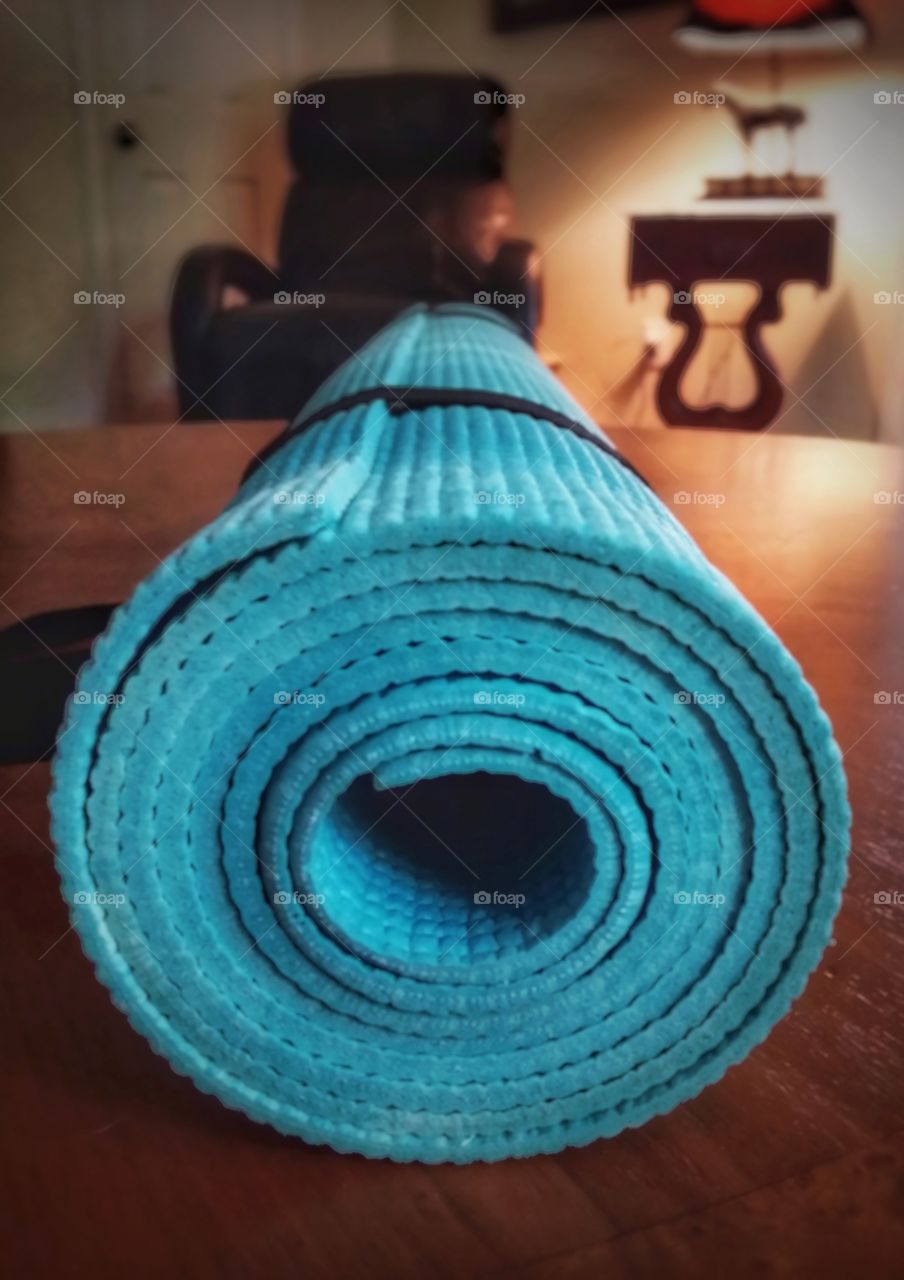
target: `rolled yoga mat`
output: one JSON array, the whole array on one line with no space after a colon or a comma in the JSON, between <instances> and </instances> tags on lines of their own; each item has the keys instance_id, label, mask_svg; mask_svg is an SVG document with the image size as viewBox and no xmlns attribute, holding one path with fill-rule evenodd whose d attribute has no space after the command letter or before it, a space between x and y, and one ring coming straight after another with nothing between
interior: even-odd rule
<instances>
[{"instance_id":1,"label":"rolled yoga mat","mask_svg":"<svg viewBox=\"0 0 904 1280\"><path fill-rule=\"evenodd\" d=\"M371 1156L459 1162L556 1151L637 1125L695 1095L760 1042L802 989L828 940L843 881L849 819L840 756L827 721L795 661L504 319L479 306L410 310L332 376L249 477L225 513L174 553L117 612L83 671L58 744L51 809L61 877L82 942L114 1000L153 1047L203 1090L288 1134Z\"/></svg>"}]
</instances>

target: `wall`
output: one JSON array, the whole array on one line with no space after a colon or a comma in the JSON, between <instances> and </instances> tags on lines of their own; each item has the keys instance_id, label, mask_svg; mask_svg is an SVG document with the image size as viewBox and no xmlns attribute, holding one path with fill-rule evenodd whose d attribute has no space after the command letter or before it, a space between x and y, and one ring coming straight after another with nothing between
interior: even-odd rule
<instances>
[{"instance_id":1,"label":"wall","mask_svg":"<svg viewBox=\"0 0 904 1280\"><path fill-rule=\"evenodd\" d=\"M357 0L351 7L284 0L217 0L211 5L189 5L183 0L13 0L0 6L0 272L5 289L0 324L0 428L38 430L112 420L176 420L177 412L167 329L168 300L176 264L189 247L206 242L235 242L272 261L288 175L282 126L286 109L274 101L274 93L341 60L343 66L388 67L394 34L383 0ZM127 148L116 144L123 121L133 126L140 140Z\"/></svg>"},{"instance_id":2,"label":"wall","mask_svg":"<svg viewBox=\"0 0 904 1280\"><path fill-rule=\"evenodd\" d=\"M571 390L603 420L656 423L649 379L637 369L648 336L658 337L666 305L665 285L632 299L625 288L629 219L633 213L683 211L699 204L703 175L740 170L742 151L723 108L674 104L676 91L707 91L726 65L719 60L685 56L672 44L670 32L687 6L666 5L619 18L609 17L504 36L490 34L485 0L416 0L416 14L406 6L396 8L396 66L447 69L466 65L495 74L526 100L515 115L511 172L523 229L544 253L547 307L542 336L545 349L562 362L561 374ZM875 304L874 294L904 288L902 244L904 105L875 106L872 95L880 88L904 88L904 14L873 4L877 40L864 54L786 62L785 95L805 105L812 118L800 140L798 170L828 173L826 204L837 216L833 287L822 294L803 284L785 287L783 320L764 332L789 389L779 430L900 438L899 306ZM748 384L742 359L727 363L726 331L714 337L713 361L725 356L733 398L743 398ZM730 74L731 81L752 90L768 87L763 62L748 58ZM713 319L724 324L743 311L742 299L734 295Z\"/></svg>"},{"instance_id":3,"label":"wall","mask_svg":"<svg viewBox=\"0 0 904 1280\"><path fill-rule=\"evenodd\" d=\"M57 0L14 1L29 25L0 9L5 56L0 164L8 209L1 209L5 306L0 329L1 421L13 429L69 425L118 417L163 416L172 411L165 301L178 253L191 242L230 239L230 224L259 252L271 258L288 175L281 128L264 133L280 116L261 56L287 86L320 70L398 67L490 71L526 100L513 114L511 175L522 227L542 250L547 304L541 344L575 394L604 422L657 423L645 347L652 344L660 361L680 332L663 322L667 301L664 285L632 299L625 285L629 221L632 213L694 208L705 174L737 169L742 153L723 110L675 104L677 90L707 90L721 69L718 60L687 58L674 47L669 34L685 6L668 4L631 14L498 37L489 31L489 0L354 0L262 0L252 8L236 0L217 0L221 21L201 7L186 13L182 0L79 0L68 6ZM798 284L784 290L785 317L766 334L790 390L778 430L899 438L904 398L898 355L904 332L904 307L875 304L876 293L904 293L902 242L904 105L875 106L876 88L904 88L904 10L872 2L877 39L864 55L787 64L787 86L813 115L801 145L800 168L829 172L827 204L839 218L832 289L822 294ZM127 165L109 146L110 117L73 108L75 87L110 88L120 67L160 31L162 38L124 81L158 152L196 191L204 188L195 153L209 154L206 142L174 153L188 118L208 120L217 177L250 142L260 139L231 177L238 211L243 191L257 193L238 223L224 184L220 222L200 206L156 240L192 201L145 152L140 156L145 195L128 196ZM129 279L130 325L151 350L126 337L121 316L71 305L74 289L116 286L117 237L128 239L128 263L149 249ZM718 328L699 365L698 393L710 363L721 371L710 391L720 398L742 398L750 381L742 359L730 358L731 331ZM154 103L195 83L218 82L220 126L200 100L175 112L169 134L153 132ZM751 60L733 70L731 80L762 88L763 67ZM732 296L712 317L723 326L743 311L744 297ZM236 75L222 84L226 58Z\"/></svg>"}]
</instances>

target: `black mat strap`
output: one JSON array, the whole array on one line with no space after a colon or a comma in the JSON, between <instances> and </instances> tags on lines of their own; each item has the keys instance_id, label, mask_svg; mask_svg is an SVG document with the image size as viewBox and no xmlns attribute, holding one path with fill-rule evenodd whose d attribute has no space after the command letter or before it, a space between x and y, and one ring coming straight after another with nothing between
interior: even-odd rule
<instances>
[{"instance_id":1,"label":"black mat strap","mask_svg":"<svg viewBox=\"0 0 904 1280\"><path fill-rule=\"evenodd\" d=\"M417 386L408 388L377 385L348 394L312 412L294 423L262 450L249 464L242 478L243 483L262 465L292 439L296 438L316 423L356 406L385 401L390 414L396 416L405 412L437 406L477 406L522 414L566 430L597 447L622 466L649 488L649 483L627 458L599 434L578 420L542 404L522 398L480 389Z\"/></svg>"}]
</instances>

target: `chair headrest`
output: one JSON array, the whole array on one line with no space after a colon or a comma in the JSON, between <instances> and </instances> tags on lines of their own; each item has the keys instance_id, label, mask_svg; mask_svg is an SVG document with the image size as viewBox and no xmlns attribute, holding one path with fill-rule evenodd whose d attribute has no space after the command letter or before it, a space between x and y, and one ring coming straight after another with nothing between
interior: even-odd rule
<instances>
[{"instance_id":1,"label":"chair headrest","mask_svg":"<svg viewBox=\"0 0 904 1280\"><path fill-rule=\"evenodd\" d=\"M374 173L387 182L400 179L415 182L429 170L431 178L453 176L492 180L501 176L503 156L502 119L507 112L507 95L496 80L462 74L387 73L360 75L334 75L308 81L287 97L289 101L288 144L291 161L308 182L376 181Z\"/></svg>"}]
</instances>

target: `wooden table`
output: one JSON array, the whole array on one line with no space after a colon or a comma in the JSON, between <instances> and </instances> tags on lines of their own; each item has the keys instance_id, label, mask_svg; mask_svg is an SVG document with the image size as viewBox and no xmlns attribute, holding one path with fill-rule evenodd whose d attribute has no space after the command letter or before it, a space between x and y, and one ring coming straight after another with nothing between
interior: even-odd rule
<instances>
[{"instance_id":1,"label":"wooden table","mask_svg":"<svg viewBox=\"0 0 904 1280\"><path fill-rule=\"evenodd\" d=\"M58 892L47 838L45 765L1 770L4 888L2 895L3 1108L5 1251L9 1275L203 1277L514 1277L899 1276L904 1266L901 1132L904 1127L904 644L904 484L898 455L888 447L826 440L676 430L611 434L666 499L712 557L750 597L798 657L834 722L846 759L855 816L851 875L831 951L791 1013L752 1055L702 1096L635 1132L556 1156L467 1168L398 1166L306 1147L231 1113L175 1075L128 1026L90 973ZM250 451L274 435L272 424L110 428L0 440L2 591L10 619L44 609L119 598L230 496ZM123 496L121 504L77 505L78 490Z\"/></svg>"},{"instance_id":2,"label":"wooden table","mask_svg":"<svg viewBox=\"0 0 904 1280\"><path fill-rule=\"evenodd\" d=\"M782 317L781 293L787 283L804 281L824 290L830 281L835 219L830 214L790 213L787 204L782 213L727 214L708 209L705 213L641 216L632 218L628 283L632 289L660 281L667 285L671 294L667 318L684 327L684 336L657 377L656 402L663 421L671 426L725 427L761 430L777 419L787 390L763 341L761 329ZM736 280L756 285L755 297L737 333L747 357L756 390L745 406L712 405L705 407L687 403L681 393L685 375L698 350L706 327L700 297ZM710 281L708 289L697 292L697 284Z\"/></svg>"}]
</instances>

